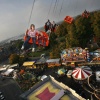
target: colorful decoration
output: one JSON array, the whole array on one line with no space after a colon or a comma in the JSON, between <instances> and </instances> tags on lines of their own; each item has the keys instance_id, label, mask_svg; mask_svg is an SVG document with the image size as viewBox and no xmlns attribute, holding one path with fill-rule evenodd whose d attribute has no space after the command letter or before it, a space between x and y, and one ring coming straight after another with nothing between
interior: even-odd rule
<instances>
[{"instance_id":1,"label":"colorful decoration","mask_svg":"<svg viewBox=\"0 0 100 100\"><path fill-rule=\"evenodd\" d=\"M62 68L58 70L57 73L60 77L61 76L65 75L66 70L63 68Z\"/></svg>"}]
</instances>

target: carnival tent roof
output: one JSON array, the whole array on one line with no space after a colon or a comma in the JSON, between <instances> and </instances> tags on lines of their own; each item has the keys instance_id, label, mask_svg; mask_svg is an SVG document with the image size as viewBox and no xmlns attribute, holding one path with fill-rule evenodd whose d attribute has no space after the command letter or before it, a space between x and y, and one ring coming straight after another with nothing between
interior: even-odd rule
<instances>
[{"instance_id":1,"label":"carnival tent roof","mask_svg":"<svg viewBox=\"0 0 100 100\"><path fill-rule=\"evenodd\" d=\"M58 59L49 59L46 61L47 63L58 62L60 61L60 58L56 58Z\"/></svg>"},{"instance_id":2,"label":"carnival tent roof","mask_svg":"<svg viewBox=\"0 0 100 100\"><path fill-rule=\"evenodd\" d=\"M7 76L11 74L14 70L15 69L10 69L6 70L6 71L1 73L2 75L6 75Z\"/></svg>"},{"instance_id":3,"label":"carnival tent roof","mask_svg":"<svg viewBox=\"0 0 100 100\"><path fill-rule=\"evenodd\" d=\"M57 73L59 76L64 75L65 75L66 70L63 68L59 69L58 69Z\"/></svg>"},{"instance_id":4,"label":"carnival tent roof","mask_svg":"<svg viewBox=\"0 0 100 100\"><path fill-rule=\"evenodd\" d=\"M92 73L92 71L89 67L85 66L83 66L79 68L75 68L75 70L73 70L72 75L73 78L79 80L83 80L87 78L88 78L88 75L89 77Z\"/></svg>"},{"instance_id":5,"label":"carnival tent roof","mask_svg":"<svg viewBox=\"0 0 100 100\"><path fill-rule=\"evenodd\" d=\"M46 60L43 56L41 59L37 60L35 64L43 64L47 61Z\"/></svg>"},{"instance_id":6,"label":"carnival tent roof","mask_svg":"<svg viewBox=\"0 0 100 100\"><path fill-rule=\"evenodd\" d=\"M27 61L29 62L25 62L24 61L23 66L31 66L36 62L32 61Z\"/></svg>"},{"instance_id":7,"label":"carnival tent roof","mask_svg":"<svg viewBox=\"0 0 100 100\"><path fill-rule=\"evenodd\" d=\"M47 75L43 75L41 78L42 82L46 77L47 79Z\"/></svg>"}]
</instances>

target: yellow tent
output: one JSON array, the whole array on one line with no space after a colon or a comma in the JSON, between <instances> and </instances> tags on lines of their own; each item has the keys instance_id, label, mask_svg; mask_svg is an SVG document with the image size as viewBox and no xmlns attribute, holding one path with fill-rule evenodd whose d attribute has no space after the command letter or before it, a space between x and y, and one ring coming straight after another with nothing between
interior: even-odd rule
<instances>
[{"instance_id":1,"label":"yellow tent","mask_svg":"<svg viewBox=\"0 0 100 100\"><path fill-rule=\"evenodd\" d=\"M23 66L28 67L36 67L34 66L33 66L35 62L33 61L28 61L30 62L25 62L24 61Z\"/></svg>"}]
</instances>

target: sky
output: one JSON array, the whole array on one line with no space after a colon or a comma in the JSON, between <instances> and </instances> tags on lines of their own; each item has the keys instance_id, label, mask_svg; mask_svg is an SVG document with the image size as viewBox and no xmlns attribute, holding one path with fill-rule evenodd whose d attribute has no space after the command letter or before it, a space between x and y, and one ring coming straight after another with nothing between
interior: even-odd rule
<instances>
[{"instance_id":1,"label":"sky","mask_svg":"<svg viewBox=\"0 0 100 100\"><path fill-rule=\"evenodd\" d=\"M31 17L30 22L29 24L29 20L32 8L33 2L34 0L0 0L0 41L16 36L23 34L27 29L28 27L29 29L30 24L34 24L36 27L37 28L44 26L45 23L49 18L51 22L53 21L57 22L62 20L66 17L65 16L69 15L73 17L80 14L86 9L88 11L94 11L100 9L100 0L56 0L59 2L55 3L57 1L55 0L36 0L35 1Z\"/></svg>"}]
</instances>

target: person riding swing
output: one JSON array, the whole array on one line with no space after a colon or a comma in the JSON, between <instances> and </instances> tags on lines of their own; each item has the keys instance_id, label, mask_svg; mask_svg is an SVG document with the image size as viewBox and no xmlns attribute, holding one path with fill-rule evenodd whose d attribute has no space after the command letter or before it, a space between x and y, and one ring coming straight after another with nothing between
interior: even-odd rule
<instances>
[{"instance_id":1,"label":"person riding swing","mask_svg":"<svg viewBox=\"0 0 100 100\"><path fill-rule=\"evenodd\" d=\"M26 33L26 37L27 37L23 44L21 49L24 50L26 45L27 45L30 39L32 39L33 45L32 52L34 52L36 47L36 39L38 38L36 34L39 33L37 34L42 34L40 31L36 30L35 31L35 26L36 25L32 24L30 25L30 29L28 29Z\"/></svg>"}]
</instances>

